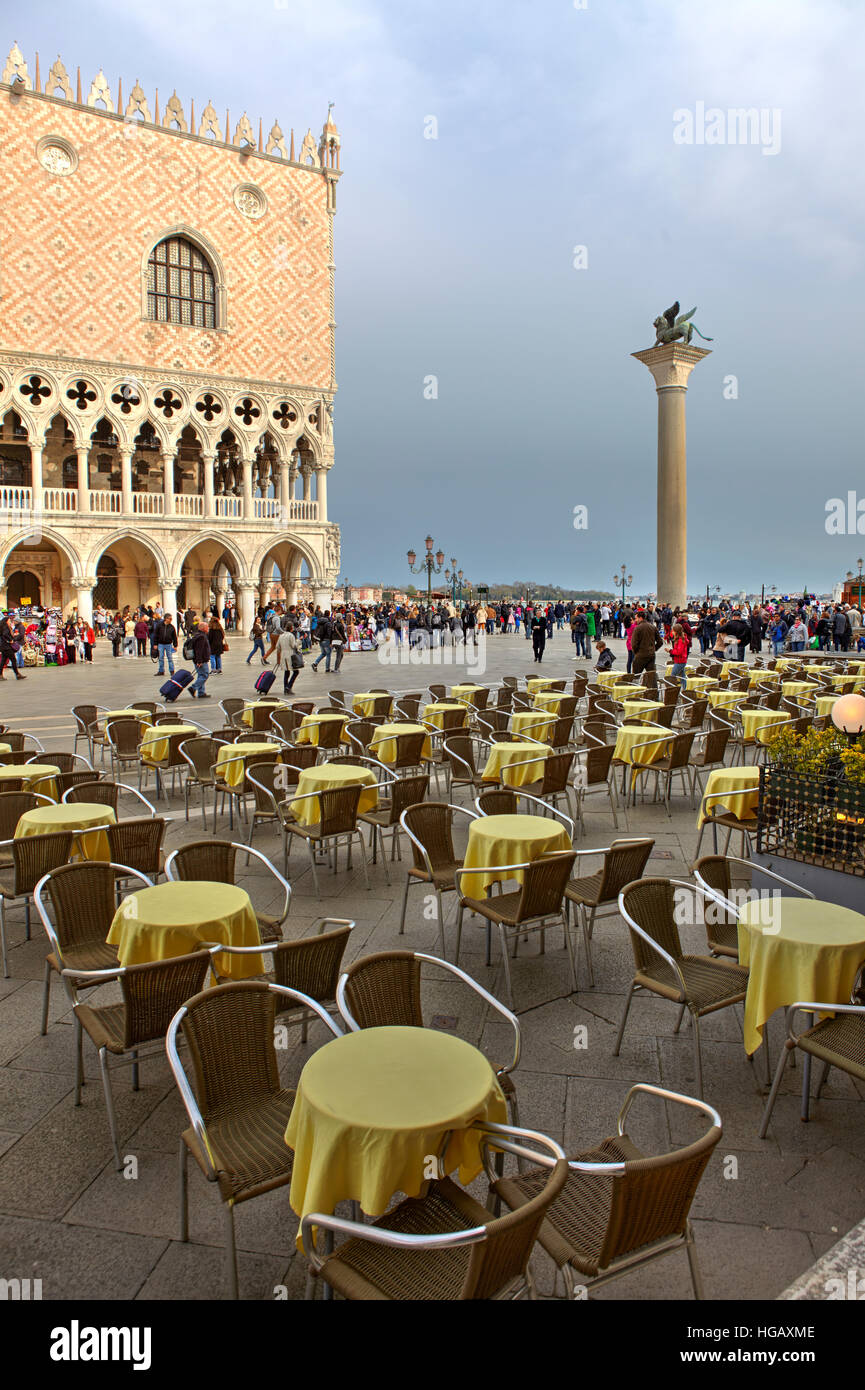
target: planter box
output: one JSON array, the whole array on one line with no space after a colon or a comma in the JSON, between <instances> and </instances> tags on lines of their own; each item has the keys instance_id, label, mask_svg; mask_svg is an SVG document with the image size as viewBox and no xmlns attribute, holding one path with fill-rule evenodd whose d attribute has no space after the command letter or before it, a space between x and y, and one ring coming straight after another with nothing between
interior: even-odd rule
<instances>
[{"instance_id":1,"label":"planter box","mask_svg":"<svg viewBox=\"0 0 865 1390\"><path fill-rule=\"evenodd\" d=\"M757 852L760 856L789 860L857 878L865 877L865 787L830 778L818 778L772 767L762 767L760 777L757 841Z\"/></svg>"}]
</instances>

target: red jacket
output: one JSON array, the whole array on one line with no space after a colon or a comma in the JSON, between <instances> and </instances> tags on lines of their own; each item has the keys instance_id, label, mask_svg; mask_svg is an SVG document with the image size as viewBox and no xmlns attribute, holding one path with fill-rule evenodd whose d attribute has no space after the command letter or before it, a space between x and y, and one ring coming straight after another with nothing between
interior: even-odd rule
<instances>
[{"instance_id":1,"label":"red jacket","mask_svg":"<svg viewBox=\"0 0 865 1390\"><path fill-rule=\"evenodd\" d=\"M682 664L686 663L689 649L686 639L681 637L673 643L671 650L671 658L673 663Z\"/></svg>"}]
</instances>

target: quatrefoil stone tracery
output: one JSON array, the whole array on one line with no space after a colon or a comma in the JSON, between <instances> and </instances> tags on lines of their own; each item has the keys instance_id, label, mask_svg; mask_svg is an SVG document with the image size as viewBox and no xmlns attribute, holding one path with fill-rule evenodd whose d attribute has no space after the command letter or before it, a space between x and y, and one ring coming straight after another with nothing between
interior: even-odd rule
<instances>
[{"instance_id":1,"label":"quatrefoil stone tracery","mask_svg":"<svg viewBox=\"0 0 865 1390\"><path fill-rule=\"evenodd\" d=\"M48 397L52 394L51 387L44 383L41 377L34 374L29 377L27 381L21 384L20 389L21 394L29 397L32 406L38 407L42 399Z\"/></svg>"},{"instance_id":2,"label":"quatrefoil stone tracery","mask_svg":"<svg viewBox=\"0 0 865 1390\"><path fill-rule=\"evenodd\" d=\"M69 400L74 402L77 409L84 411L97 399L96 393L84 379L76 381L74 385L67 389L66 395Z\"/></svg>"},{"instance_id":3,"label":"quatrefoil stone tracery","mask_svg":"<svg viewBox=\"0 0 865 1390\"><path fill-rule=\"evenodd\" d=\"M239 417L245 426L251 425L260 415L260 410L250 398L244 398L235 408L234 414Z\"/></svg>"},{"instance_id":4,"label":"quatrefoil stone tracery","mask_svg":"<svg viewBox=\"0 0 865 1390\"><path fill-rule=\"evenodd\" d=\"M277 409L272 412L272 418L284 429L288 429L297 419L297 414L286 402L282 402Z\"/></svg>"},{"instance_id":5,"label":"quatrefoil stone tracery","mask_svg":"<svg viewBox=\"0 0 865 1390\"><path fill-rule=\"evenodd\" d=\"M206 422L210 422L218 415L222 413L222 405L211 393L207 393L196 403L195 410L202 414Z\"/></svg>"},{"instance_id":6,"label":"quatrefoil stone tracery","mask_svg":"<svg viewBox=\"0 0 865 1390\"><path fill-rule=\"evenodd\" d=\"M122 414L129 414L136 407L140 404L141 399L131 387L125 385L111 395L111 402L119 407Z\"/></svg>"},{"instance_id":7,"label":"quatrefoil stone tracery","mask_svg":"<svg viewBox=\"0 0 865 1390\"><path fill-rule=\"evenodd\" d=\"M170 419L175 412L182 409L182 401L172 393L171 388L165 388L161 395L157 396L154 400L154 405L157 409L161 410L166 419Z\"/></svg>"}]
</instances>

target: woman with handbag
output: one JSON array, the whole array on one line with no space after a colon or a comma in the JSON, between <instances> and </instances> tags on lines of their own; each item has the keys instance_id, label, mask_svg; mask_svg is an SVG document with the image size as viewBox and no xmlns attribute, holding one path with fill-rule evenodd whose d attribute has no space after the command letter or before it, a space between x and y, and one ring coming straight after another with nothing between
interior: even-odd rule
<instances>
[{"instance_id":1,"label":"woman with handbag","mask_svg":"<svg viewBox=\"0 0 865 1390\"><path fill-rule=\"evenodd\" d=\"M4 669L7 663L10 664L17 680L27 679L19 671L17 663L17 656L18 644L15 638L7 614L0 624L0 681L5 681Z\"/></svg>"},{"instance_id":2,"label":"woman with handbag","mask_svg":"<svg viewBox=\"0 0 865 1390\"><path fill-rule=\"evenodd\" d=\"M254 644L246 661L246 665L250 663L257 650L260 654L261 660L261 664L265 666L269 664L265 656L263 637L263 628L260 619L256 616L249 634L249 640Z\"/></svg>"},{"instance_id":3,"label":"woman with handbag","mask_svg":"<svg viewBox=\"0 0 865 1390\"><path fill-rule=\"evenodd\" d=\"M282 632L277 641L275 662L276 670L282 668L284 680L284 694L290 693L299 674L305 663L302 654L300 641L297 635L296 629L294 627Z\"/></svg>"},{"instance_id":4,"label":"woman with handbag","mask_svg":"<svg viewBox=\"0 0 865 1390\"><path fill-rule=\"evenodd\" d=\"M210 664L212 673L222 674L222 653L228 650L225 634L218 618L214 615L210 618L208 634L211 651Z\"/></svg>"}]
</instances>

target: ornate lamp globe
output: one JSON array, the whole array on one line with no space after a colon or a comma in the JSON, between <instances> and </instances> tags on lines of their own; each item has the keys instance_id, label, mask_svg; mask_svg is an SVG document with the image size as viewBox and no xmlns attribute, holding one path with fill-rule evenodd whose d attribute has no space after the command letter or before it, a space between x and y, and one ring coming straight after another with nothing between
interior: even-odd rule
<instances>
[{"instance_id":1,"label":"ornate lamp globe","mask_svg":"<svg viewBox=\"0 0 865 1390\"><path fill-rule=\"evenodd\" d=\"M838 730L846 734L851 741L858 737L865 729L865 696L853 693L849 693L841 696L832 706L831 715L833 723Z\"/></svg>"}]
</instances>

